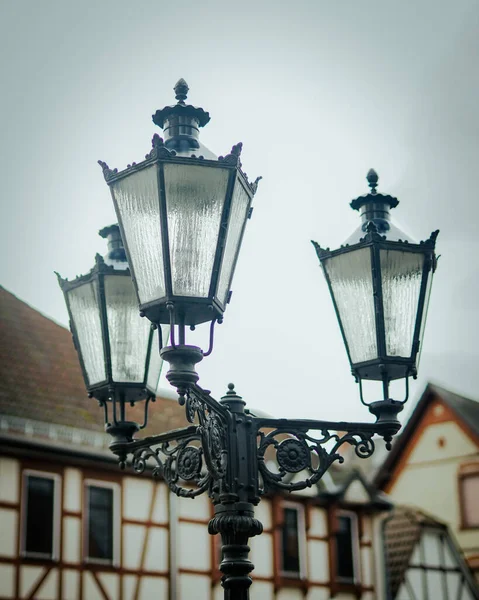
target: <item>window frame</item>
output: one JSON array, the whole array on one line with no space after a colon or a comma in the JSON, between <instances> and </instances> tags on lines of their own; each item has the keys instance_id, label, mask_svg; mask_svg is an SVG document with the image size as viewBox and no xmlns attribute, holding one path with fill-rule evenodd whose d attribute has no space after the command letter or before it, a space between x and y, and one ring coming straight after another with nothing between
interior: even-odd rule
<instances>
[{"instance_id":1,"label":"window frame","mask_svg":"<svg viewBox=\"0 0 479 600\"><path fill-rule=\"evenodd\" d=\"M353 561L353 579L338 576L338 565L337 528L334 532L333 542L334 546L334 581L341 585L352 585L356 586L361 584L361 562L360 555L361 549L360 542L358 517L357 513L351 510L342 509L338 509L335 514L335 517L338 522L340 517L346 517L350 519L351 525L351 538Z\"/></svg>"},{"instance_id":2,"label":"window frame","mask_svg":"<svg viewBox=\"0 0 479 600\"><path fill-rule=\"evenodd\" d=\"M479 478L479 463L475 463L464 464L460 466L458 476L458 490L459 500L460 522L460 530L475 530L479 529L479 522L476 524L470 524L466 519L466 513L465 506L466 502L464 488L464 481L469 478Z\"/></svg>"},{"instance_id":3,"label":"window frame","mask_svg":"<svg viewBox=\"0 0 479 600\"><path fill-rule=\"evenodd\" d=\"M61 499L61 490L62 478L58 473L27 468L22 470L21 518L20 537L20 556L26 558L46 560L57 562L60 558L60 539L61 529L60 525ZM28 477L34 477L53 480L53 511L52 552L48 553L27 551L26 546L27 523L28 513Z\"/></svg>"},{"instance_id":4,"label":"window frame","mask_svg":"<svg viewBox=\"0 0 479 600\"><path fill-rule=\"evenodd\" d=\"M297 516L297 521L299 560L299 572L283 570L283 549L282 536L279 540L279 569L281 578L301 580L306 579L307 575L306 567L307 563L306 550L306 531L305 508L303 504L290 501L281 501L282 520L284 526L284 509L287 508L296 510Z\"/></svg>"},{"instance_id":5,"label":"window frame","mask_svg":"<svg viewBox=\"0 0 479 600\"><path fill-rule=\"evenodd\" d=\"M121 535L120 512L120 485L116 482L86 478L83 483L83 525L82 530L83 534L82 553L84 563L116 567L120 566L120 539ZM89 507L90 501L89 491L90 487L111 489L113 493L112 514L112 559L102 559L89 556L89 520L90 514Z\"/></svg>"}]
</instances>

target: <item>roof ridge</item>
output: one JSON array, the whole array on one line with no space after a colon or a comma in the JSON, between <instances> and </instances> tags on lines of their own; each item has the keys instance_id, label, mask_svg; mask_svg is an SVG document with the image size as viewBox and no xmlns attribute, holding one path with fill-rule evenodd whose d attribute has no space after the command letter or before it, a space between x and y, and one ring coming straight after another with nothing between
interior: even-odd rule
<instances>
[{"instance_id":1,"label":"roof ridge","mask_svg":"<svg viewBox=\"0 0 479 600\"><path fill-rule=\"evenodd\" d=\"M39 309L33 306L26 301L20 298L15 294L6 288L0 284L0 299L2 291L13 298L17 302L22 305L27 309L38 315L57 326L69 332L68 326L61 323L57 321L52 317Z\"/></svg>"},{"instance_id":2,"label":"roof ridge","mask_svg":"<svg viewBox=\"0 0 479 600\"><path fill-rule=\"evenodd\" d=\"M469 402L473 405L479 406L479 399L474 399L457 392L449 389L443 386L429 381L428 386L435 391L441 394L444 393L449 395L453 395L467 402Z\"/></svg>"}]
</instances>

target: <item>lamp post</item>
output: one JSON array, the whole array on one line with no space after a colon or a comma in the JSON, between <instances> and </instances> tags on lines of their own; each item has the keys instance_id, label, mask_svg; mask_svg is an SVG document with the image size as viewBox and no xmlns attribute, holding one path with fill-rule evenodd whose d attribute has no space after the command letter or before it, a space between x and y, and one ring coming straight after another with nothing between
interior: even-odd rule
<instances>
[{"instance_id":1,"label":"lamp post","mask_svg":"<svg viewBox=\"0 0 479 600\"><path fill-rule=\"evenodd\" d=\"M352 445L357 455L365 459L374 453L374 435L383 436L388 446L400 427L397 416L408 397L401 401L389 398L389 381L415 376L432 275L436 265L434 250L437 231L425 242L414 244L391 223L389 209L397 205L397 198L376 193L377 175L371 170L368 177L372 192L353 201L350 206L362 212L362 222L356 233L337 251L324 250L313 241L333 299L353 373L359 384L364 379L382 381L382 399L368 405L377 422L359 423L260 418L250 414L230 383L227 394L218 402L199 386L195 365L212 351L215 322L220 323L231 296L231 283L251 205L260 177L251 184L241 167L241 144L234 145L229 155L217 157L199 142L199 129L210 120L205 110L186 104L188 85L181 78L175 87L177 103L156 112L152 120L164 130L165 140L155 135L145 160L120 172L99 161L106 181L110 187L142 318L155 332L168 325L170 346L165 335L158 335L161 358L170 364L166 379L176 388L190 426L142 439L133 438L137 430L121 411L113 430L106 414L107 429L113 437L110 447L124 469L129 455L137 473L152 465L154 476L162 478L177 495L191 498L208 492L216 510L208 532L221 535L224 597L229 600L247 600L251 583L248 539L262 532L262 526L253 513L263 494L273 489L299 490L316 484L334 461L344 462L338 448L345 443ZM74 307L72 292L78 288L61 280L71 315L72 332L83 365L89 364L101 353L98 341L101 335L108 374L109 336L136 336L143 326L121 331L108 318L109 297L102 297L100 318L87 302ZM202 323L210 323L210 345L206 351L186 343L186 328L193 330ZM125 387L109 378L97 388L88 370L83 369L88 390L104 404L103 390L119 386L120 397ZM82 337L95 337L95 344L84 342ZM148 398L154 390L142 387ZM270 468L273 457L278 468Z\"/></svg>"}]
</instances>

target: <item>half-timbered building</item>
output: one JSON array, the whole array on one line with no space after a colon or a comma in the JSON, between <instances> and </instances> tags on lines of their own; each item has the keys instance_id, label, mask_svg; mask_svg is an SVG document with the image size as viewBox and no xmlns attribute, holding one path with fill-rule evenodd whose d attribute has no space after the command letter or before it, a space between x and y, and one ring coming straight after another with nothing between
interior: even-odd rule
<instances>
[{"instance_id":1,"label":"half-timbered building","mask_svg":"<svg viewBox=\"0 0 479 600\"><path fill-rule=\"evenodd\" d=\"M401 435L397 439L391 452L376 475L375 482L395 503L413 505L448 524L475 573L479 578L479 402L456 394L436 385L429 384L425 390Z\"/></svg>"},{"instance_id":2,"label":"half-timbered building","mask_svg":"<svg viewBox=\"0 0 479 600\"><path fill-rule=\"evenodd\" d=\"M0 600L218 600L223 597L218 566L222 554L218 538L206 532L213 510L206 494L193 499L174 497L163 481L153 478L151 471L138 476L132 469L120 470L108 447L109 440L102 429L100 409L85 394L82 378L69 332L0 287ZM391 515L391 503L356 471L334 465L317 486L301 493L264 496L255 513L264 526L263 535L251 539L251 557L255 566L251 597L263 600L359 600L378 600L389 597L389 588L385 522ZM184 412L172 396L157 397L145 435L184 426Z\"/></svg>"}]
</instances>

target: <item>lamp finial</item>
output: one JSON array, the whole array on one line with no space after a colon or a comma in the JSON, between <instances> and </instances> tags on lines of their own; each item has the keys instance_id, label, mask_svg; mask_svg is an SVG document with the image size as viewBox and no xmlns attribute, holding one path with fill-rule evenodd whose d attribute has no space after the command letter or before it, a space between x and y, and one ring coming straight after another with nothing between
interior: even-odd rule
<instances>
[{"instance_id":1,"label":"lamp finial","mask_svg":"<svg viewBox=\"0 0 479 600\"><path fill-rule=\"evenodd\" d=\"M368 172L366 177L368 182L369 187L371 188L371 193L373 194L377 194L376 189L378 182L379 177L377 173L374 169L371 168Z\"/></svg>"},{"instance_id":2,"label":"lamp finial","mask_svg":"<svg viewBox=\"0 0 479 600\"><path fill-rule=\"evenodd\" d=\"M186 100L189 89L188 85L184 79L180 78L174 86L175 96L179 103L183 103Z\"/></svg>"}]
</instances>

